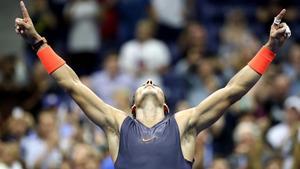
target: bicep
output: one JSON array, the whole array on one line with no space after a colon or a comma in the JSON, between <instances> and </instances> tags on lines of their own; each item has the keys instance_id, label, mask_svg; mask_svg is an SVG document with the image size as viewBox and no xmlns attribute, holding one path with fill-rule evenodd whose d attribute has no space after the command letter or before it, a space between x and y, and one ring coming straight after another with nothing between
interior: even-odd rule
<instances>
[{"instance_id":1,"label":"bicep","mask_svg":"<svg viewBox=\"0 0 300 169\"><path fill-rule=\"evenodd\" d=\"M190 116L189 125L193 126L199 131L208 127L212 125L216 121L223 115L225 110L238 100L248 92L260 78L260 75L253 70L248 66L246 66L234 76L225 87L216 91L195 107L193 112Z\"/></svg>"},{"instance_id":2,"label":"bicep","mask_svg":"<svg viewBox=\"0 0 300 169\"><path fill-rule=\"evenodd\" d=\"M107 104L102 100L94 93L87 87L84 84L80 83L78 84L74 84L74 91L69 93L71 96L89 118L91 120L95 123L100 126L104 129L108 128L112 128L118 131L120 126L122 122L126 117L125 113Z\"/></svg>"},{"instance_id":3,"label":"bicep","mask_svg":"<svg viewBox=\"0 0 300 169\"><path fill-rule=\"evenodd\" d=\"M204 129L210 126L216 121L223 115L225 110L234 102L231 101L236 99L230 98L235 96L230 95L230 88L224 88L220 89L215 92L208 97L195 107L194 107L192 112L189 117L188 126L194 128L199 132Z\"/></svg>"},{"instance_id":4,"label":"bicep","mask_svg":"<svg viewBox=\"0 0 300 169\"><path fill-rule=\"evenodd\" d=\"M65 65L51 74L57 81L60 86L67 91L67 92L80 107L87 116L91 120L95 123L103 128L103 129L110 128L116 129L118 131L120 126L122 122L126 117L125 113L107 104L102 100L93 92L86 86L82 83L72 69Z\"/></svg>"}]
</instances>

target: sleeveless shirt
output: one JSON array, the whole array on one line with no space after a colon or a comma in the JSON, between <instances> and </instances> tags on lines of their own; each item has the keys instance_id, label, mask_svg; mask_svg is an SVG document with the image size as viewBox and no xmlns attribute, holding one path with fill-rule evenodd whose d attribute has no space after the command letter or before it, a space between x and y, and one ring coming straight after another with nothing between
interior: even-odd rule
<instances>
[{"instance_id":1,"label":"sleeveless shirt","mask_svg":"<svg viewBox=\"0 0 300 169\"><path fill-rule=\"evenodd\" d=\"M121 127L120 136L119 150L117 159L115 163L115 168L118 169L192 169L192 163L184 159L181 148L180 138L178 126L174 116L167 116L166 118L152 127L151 128L147 127L137 120L130 117L127 117L124 121Z\"/></svg>"}]
</instances>

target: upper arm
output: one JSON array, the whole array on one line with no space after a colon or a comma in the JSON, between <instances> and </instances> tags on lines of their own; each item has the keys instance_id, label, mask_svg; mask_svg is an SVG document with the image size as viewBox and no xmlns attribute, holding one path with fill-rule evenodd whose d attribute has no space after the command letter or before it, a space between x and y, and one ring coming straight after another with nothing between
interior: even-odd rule
<instances>
[{"instance_id":1,"label":"upper arm","mask_svg":"<svg viewBox=\"0 0 300 169\"><path fill-rule=\"evenodd\" d=\"M126 117L125 113L107 104L102 100L86 86L81 82L77 76L73 71L73 70L66 65L65 65L53 72L51 75L57 80L58 84L68 92L74 100L88 117L91 120L95 123L100 126L105 130L110 129L117 131L119 131L121 125L123 121Z\"/></svg>"},{"instance_id":2,"label":"upper arm","mask_svg":"<svg viewBox=\"0 0 300 169\"><path fill-rule=\"evenodd\" d=\"M261 76L248 66L246 66L234 76L224 88L218 90L212 94L195 107L191 109L180 112L179 113L176 119L182 128L181 130L184 131L191 129L196 129L198 132L210 126L221 117L226 109L238 100L250 90L259 79Z\"/></svg>"},{"instance_id":3,"label":"upper arm","mask_svg":"<svg viewBox=\"0 0 300 169\"><path fill-rule=\"evenodd\" d=\"M117 109L107 104L92 92L90 89L80 82L75 82L72 91L69 92L71 96L74 100L76 102L89 118L91 120L101 127L105 130L106 129L111 128L118 131L123 121L126 117L126 114L120 110Z\"/></svg>"},{"instance_id":4,"label":"upper arm","mask_svg":"<svg viewBox=\"0 0 300 169\"><path fill-rule=\"evenodd\" d=\"M235 101L232 100L237 100L237 98L230 98L233 97L237 97L231 93L233 89L232 90L229 86L224 88L220 89L215 92L208 97L195 107L193 112L191 114L188 125L196 128L197 131L200 131L210 126L221 117L226 109Z\"/></svg>"},{"instance_id":5,"label":"upper arm","mask_svg":"<svg viewBox=\"0 0 300 169\"><path fill-rule=\"evenodd\" d=\"M197 133L213 124L219 117L221 117L225 109L229 107L232 103L231 100L233 99L229 99L230 95L230 89L225 87L226 88L219 89L204 100L195 107L179 112L175 116L182 134L183 133L191 129L196 130L196 134Z\"/></svg>"}]
</instances>

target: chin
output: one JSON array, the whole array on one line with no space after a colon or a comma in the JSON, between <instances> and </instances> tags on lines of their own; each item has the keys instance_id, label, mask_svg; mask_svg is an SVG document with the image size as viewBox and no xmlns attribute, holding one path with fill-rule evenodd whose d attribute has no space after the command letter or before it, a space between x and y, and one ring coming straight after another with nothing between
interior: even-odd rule
<instances>
[{"instance_id":1,"label":"chin","mask_svg":"<svg viewBox=\"0 0 300 169\"><path fill-rule=\"evenodd\" d=\"M164 103L164 98L161 94L160 91L153 87L154 88L150 87L146 87L148 88L143 88L138 91L136 95L136 105L140 105L143 101L149 98L150 98L158 104Z\"/></svg>"},{"instance_id":2,"label":"chin","mask_svg":"<svg viewBox=\"0 0 300 169\"><path fill-rule=\"evenodd\" d=\"M144 92L143 91L142 98L143 99L147 97L153 97L157 99L158 99L158 96L156 92L154 91L148 90Z\"/></svg>"},{"instance_id":3,"label":"chin","mask_svg":"<svg viewBox=\"0 0 300 169\"><path fill-rule=\"evenodd\" d=\"M163 100L161 100L161 99L157 93L155 92L148 92L144 94L143 95L141 98L141 102L142 102L147 99L149 98L153 98L151 99L157 103L155 104L159 104L159 105L163 104Z\"/></svg>"}]
</instances>

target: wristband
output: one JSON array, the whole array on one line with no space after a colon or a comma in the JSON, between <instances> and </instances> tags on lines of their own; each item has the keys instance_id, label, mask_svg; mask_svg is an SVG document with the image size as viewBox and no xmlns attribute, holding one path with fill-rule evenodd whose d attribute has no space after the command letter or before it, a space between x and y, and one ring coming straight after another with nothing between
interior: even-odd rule
<instances>
[{"instance_id":1,"label":"wristband","mask_svg":"<svg viewBox=\"0 0 300 169\"><path fill-rule=\"evenodd\" d=\"M256 57L252 58L248 64L252 69L261 75L264 74L268 67L275 57L276 55L275 53L266 47L262 47L259 51L255 56Z\"/></svg>"},{"instance_id":2,"label":"wristband","mask_svg":"<svg viewBox=\"0 0 300 169\"><path fill-rule=\"evenodd\" d=\"M39 50L38 50L37 54L41 62L46 70L47 70L48 74L50 74L65 64L65 61L55 53L51 47L47 45Z\"/></svg>"},{"instance_id":3,"label":"wristband","mask_svg":"<svg viewBox=\"0 0 300 169\"><path fill-rule=\"evenodd\" d=\"M47 41L43 36L42 39L36 43L32 45L32 49L36 52L39 52L37 51L41 48L40 47L47 43Z\"/></svg>"}]
</instances>

